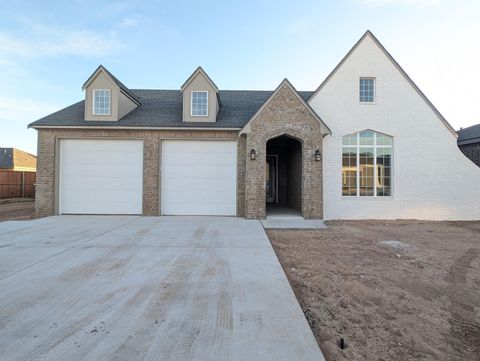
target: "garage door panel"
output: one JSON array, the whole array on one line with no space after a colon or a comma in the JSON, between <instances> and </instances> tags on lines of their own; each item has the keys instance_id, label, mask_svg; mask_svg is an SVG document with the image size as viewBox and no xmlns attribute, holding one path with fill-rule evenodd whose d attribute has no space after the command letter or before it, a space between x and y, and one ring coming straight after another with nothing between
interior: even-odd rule
<instances>
[{"instance_id":1,"label":"garage door panel","mask_svg":"<svg viewBox=\"0 0 480 361\"><path fill-rule=\"evenodd\" d=\"M139 140L62 139L60 143L60 213L97 214L142 214L143 162L143 142Z\"/></svg>"},{"instance_id":2,"label":"garage door panel","mask_svg":"<svg viewBox=\"0 0 480 361\"><path fill-rule=\"evenodd\" d=\"M162 148L162 213L169 215L236 215L236 142L228 141L172 141L163 141Z\"/></svg>"}]
</instances>

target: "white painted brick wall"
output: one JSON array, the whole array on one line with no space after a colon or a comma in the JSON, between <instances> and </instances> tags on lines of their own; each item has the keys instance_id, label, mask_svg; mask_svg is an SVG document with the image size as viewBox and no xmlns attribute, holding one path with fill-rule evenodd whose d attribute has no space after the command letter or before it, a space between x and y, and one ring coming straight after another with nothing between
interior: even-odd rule
<instances>
[{"instance_id":1,"label":"white painted brick wall","mask_svg":"<svg viewBox=\"0 0 480 361\"><path fill-rule=\"evenodd\" d=\"M480 169L464 156L456 145L456 139L447 128L368 35L330 80L309 103L331 129L333 134L324 138L324 219L413 219L436 220L480 220ZM366 129L370 129L388 134L394 137L393 197L341 197L342 136ZM376 103L367 105L358 103L359 80L361 76L376 77Z\"/></svg>"}]
</instances>

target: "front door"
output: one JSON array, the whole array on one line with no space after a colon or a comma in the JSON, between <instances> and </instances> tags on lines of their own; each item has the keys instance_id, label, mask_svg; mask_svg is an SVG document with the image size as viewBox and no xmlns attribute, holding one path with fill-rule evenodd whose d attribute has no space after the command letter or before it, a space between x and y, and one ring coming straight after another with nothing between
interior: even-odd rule
<instances>
[{"instance_id":1,"label":"front door","mask_svg":"<svg viewBox=\"0 0 480 361\"><path fill-rule=\"evenodd\" d=\"M278 159L276 155L267 155L266 168L266 203L276 203L277 201L277 159Z\"/></svg>"}]
</instances>

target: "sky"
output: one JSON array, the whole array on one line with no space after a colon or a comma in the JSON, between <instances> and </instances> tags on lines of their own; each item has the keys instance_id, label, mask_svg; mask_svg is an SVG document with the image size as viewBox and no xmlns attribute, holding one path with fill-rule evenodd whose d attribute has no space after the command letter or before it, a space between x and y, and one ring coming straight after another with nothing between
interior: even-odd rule
<instances>
[{"instance_id":1,"label":"sky","mask_svg":"<svg viewBox=\"0 0 480 361\"><path fill-rule=\"evenodd\" d=\"M480 0L343 0L285 1L281 0L205 1L105 1L95 0L29 1L15 0L0 11L0 147L15 147L36 154L36 131L26 126L33 121L83 99L82 85L101 63L129 88L177 89L200 64L220 89L273 90L286 76L298 90L315 90L366 30L370 29L456 130L480 122L480 66Z\"/></svg>"}]
</instances>

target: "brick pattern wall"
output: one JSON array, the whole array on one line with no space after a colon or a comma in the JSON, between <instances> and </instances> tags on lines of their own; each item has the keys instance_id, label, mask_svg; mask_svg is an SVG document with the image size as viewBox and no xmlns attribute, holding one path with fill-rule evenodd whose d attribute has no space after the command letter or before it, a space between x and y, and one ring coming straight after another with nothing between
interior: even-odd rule
<instances>
[{"instance_id":1,"label":"brick pattern wall","mask_svg":"<svg viewBox=\"0 0 480 361\"><path fill-rule=\"evenodd\" d=\"M372 40L367 37L355 50L318 93L308 100L310 105L332 130L332 135L324 137L324 219L413 219L436 220L471 220L480 219L480 169L462 154L458 147L456 138ZM393 197L342 197L342 137L366 129L370 129L393 136ZM359 77L376 77L376 102L372 104L359 104Z\"/></svg>"},{"instance_id":2,"label":"brick pattern wall","mask_svg":"<svg viewBox=\"0 0 480 361\"><path fill-rule=\"evenodd\" d=\"M459 145L460 150L462 151L464 155L468 158L475 164L480 167L480 140L478 143L474 143L465 145Z\"/></svg>"},{"instance_id":3,"label":"brick pattern wall","mask_svg":"<svg viewBox=\"0 0 480 361\"><path fill-rule=\"evenodd\" d=\"M37 167L36 190L35 204L37 217L49 216L55 214L55 209L56 189L55 185L56 181L56 142L55 133L50 131L38 131L37 156Z\"/></svg>"},{"instance_id":4,"label":"brick pattern wall","mask_svg":"<svg viewBox=\"0 0 480 361\"><path fill-rule=\"evenodd\" d=\"M38 217L48 216L58 214L58 141L63 138L97 138L120 139L142 139L144 143L143 184L143 215L151 216L160 215L160 152L162 139L193 139L238 140L238 131L188 130L119 130L109 129L105 130L71 129L56 129L52 130L40 129L38 133L38 149L36 199L36 213ZM243 211L244 197L241 187L244 171L244 142L239 142L238 164L239 184L237 202L240 216Z\"/></svg>"},{"instance_id":5,"label":"brick pattern wall","mask_svg":"<svg viewBox=\"0 0 480 361\"><path fill-rule=\"evenodd\" d=\"M239 137L237 144L237 217L245 217L245 186L246 164L246 153L247 155L246 146L246 137L247 136L243 135Z\"/></svg>"},{"instance_id":6,"label":"brick pattern wall","mask_svg":"<svg viewBox=\"0 0 480 361\"><path fill-rule=\"evenodd\" d=\"M314 151L322 148L322 137L320 124L297 97L289 86L284 84L251 124L247 135L246 158L245 203L245 218L262 219L266 217L265 169L266 157L266 142L271 139L284 134L299 140L302 144L302 195L301 199L303 216L308 219L315 218L322 218L323 214L322 183L322 161L314 161ZM249 155L251 149L255 149L257 154L256 160L250 160Z\"/></svg>"}]
</instances>

